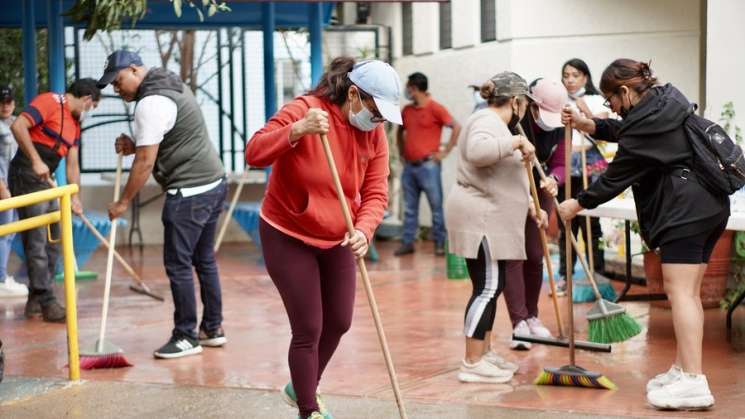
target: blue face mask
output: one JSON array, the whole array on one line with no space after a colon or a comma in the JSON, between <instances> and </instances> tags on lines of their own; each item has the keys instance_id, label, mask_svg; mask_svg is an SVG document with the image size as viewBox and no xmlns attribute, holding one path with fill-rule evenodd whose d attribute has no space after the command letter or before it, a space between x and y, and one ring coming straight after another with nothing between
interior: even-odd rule
<instances>
[{"instance_id":1,"label":"blue face mask","mask_svg":"<svg viewBox=\"0 0 745 419\"><path fill-rule=\"evenodd\" d=\"M358 113L354 113L350 105L350 108L348 118L351 125L360 130L368 132L374 130L381 123L377 122L373 122L372 119L374 117L373 113L360 101L360 104L362 108Z\"/></svg>"}]
</instances>

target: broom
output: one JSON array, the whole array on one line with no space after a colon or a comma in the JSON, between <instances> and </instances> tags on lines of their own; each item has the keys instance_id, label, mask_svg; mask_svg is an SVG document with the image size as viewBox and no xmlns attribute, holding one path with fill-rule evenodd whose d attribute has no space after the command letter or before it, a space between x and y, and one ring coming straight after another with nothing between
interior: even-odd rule
<instances>
[{"instance_id":1,"label":"broom","mask_svg":"<svg viewBox=\"0 0 745 419\"><path fill-rule=\"evenodd\" d=\"M108 248L105 282L99 338L93 348L81 351L80 362L80 369L116 368L133 366L125 357L122 349L105 340L105 336L109 304L112 273L113 273L114 246L116 237L116 219L113 219L111 227L109 241L111 245ZM116 174L114 188L114 203L119 199L123 154L118 152Z\"/></svg>"},{"instance_id":2,"label":"broom","mask_svg":"<svg viewBox=\"0 0 745 419\"><path fill-rule=\"evenodd\" d=\"M596 300L596 296L593 289L588 281L583 281L575 284L574 292L572 298L574 303L578 303L591 302ZM589 262L589 269L595 274L593 239L591 227L591 217L585 216L585 247L587 251ZM607 279L601 280L594 278L601 295L607 300L615 300L617 296L611 284ZM587 170L587 161L584 143L581 148L581 159L582 171L583 189L586 190L589 186Z\"/></svg>"},{"instance_id":3,"label":"broom","mask_svg":"<svg viewBox=\"0 0 745 419\"><path fill-rule=\"evenodd\" d=\"M602 389L617 389L616 385L602 374L586 370L576 365L575 356L574 321L573 305L570 301L568 305L569 311L569 364L558 368L544 368L533 383L537 385L554 385L584 387ZM571 231L569 221L564 223L567 238L565 239L567 267L567 277L571 278L573 268L571 264ZM569 175L571 152L571 126L565 126L565 161L566 179L570 179ZM566 182L565 187L565 199L571 199L571 182ZM546 178L540 165L536 165L542 180ZM567 284L568 291L571 295L573 281L569 280ZM554 196L554 200L558 210L558 202Z\"/></svg>"},{"instance_id":4,"label":"broom","mask_svg":"<svg viewBox=\"0 0 745 419\"><path fill-rule=\"evenodd\" d=\"M641 332L641 326L632 318L627 314L625 308L622 306L603 299L594 280L593 272L589 268L583 254L579 250L576 240L573 234L568 234L566 239L568 248L567 253L571 251L570 247L574 248L590 283L597 300L594 306L588 311L587 316L589 324L589 334L588 338L591 342L602 343L608 343L621 342L635 336ZM538 167L540 177L545 178L542 168ZM558 209L559 201L554 198L554 203Z\"/></svg>"},{"instance_id":5,"label":"broom","mask_svg":"<svg viewBox=\"0 0 745 419\"><path fill-rule=\"evenodd\" d=\"M357 263L367 295L373 318L388 372L390 381L401 419L406 419L408 418L400 390L398 380L384 331L377 304L368 274L365 262L363 258L358 258ZM343 189L328 138L325 134L320 134L325 155L340 204L349 235L354 234L354 227L350 211L347 204Z\"/></svg>"}]
</instances>

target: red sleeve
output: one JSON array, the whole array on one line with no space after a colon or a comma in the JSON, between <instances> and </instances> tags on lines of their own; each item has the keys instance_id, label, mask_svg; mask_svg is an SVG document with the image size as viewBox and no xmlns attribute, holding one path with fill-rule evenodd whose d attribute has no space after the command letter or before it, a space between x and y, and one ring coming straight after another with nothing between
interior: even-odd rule
<instances>
[{"instance_id":1,"label":"red sleeve","mask_svg":"<svg viewBox=\"0 0 745 419\"><path fill-rule=\"evenodd\" d=\"M254 134L246 145L245 150L246 163L250 166L259 167L266 167L271 165L280 157L285 153L293 148L289 140L290 133L293 123L303 118L308 108L304 101L297 99L286 105L269 120L265 126Z\"/></svg>"},{"instance_id":2,"label":"red sleeve","mask_svg":"<svg viewBox=\"0 0 745 419\"><path fill-rule=\"evenodd\" d=\"M447 126L453 126L453 119L447 109L439 103L435 102L434 104L433 111L436 118L442 125Z\"/></svg>"},{"instance_id":3,"label":"red sleeve","mask_svg":"<svg viewBox=\"0 0 745 419\"><path fill-rule=\"evenodd\" d=\"M369 243L371 241L375 231L383 219L385 209L388 202L388 186L389 166L388 143L383 127L379 127L376 132L374 156L370 158L361 187L361 205L356 215L355 229L361 231L367 238Z\"/></svg>"},{"instance_id":4,"label":"red sleeve","mask_svg":"<svg viewBox=\"0 0 745 419\"><path fill-rule=\"evenodd\" d=\"M24 117L34 126L36 126L49 119L53 111L61 112L60 104L56 99L57 96L51 93L44 93L34 98L26 107L21 114Z\"/></svg>"}]
</instances>

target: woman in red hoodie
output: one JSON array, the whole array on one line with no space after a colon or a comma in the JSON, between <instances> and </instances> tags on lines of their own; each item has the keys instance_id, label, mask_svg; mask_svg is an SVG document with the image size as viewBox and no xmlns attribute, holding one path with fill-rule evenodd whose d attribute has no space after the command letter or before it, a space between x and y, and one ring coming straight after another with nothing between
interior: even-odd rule
<instances>
[{"instance_id":1,"label":"woman in red hoodie","mask_svg":"<svg viewBox=\"0 0 745 419\"><path fill-rule=\"evenodd\" d=\"M288 357L292 381L282 390L286 401L299 409L300 418L326 419L331 418L317 395L318 383L342 336L351 325L356 279L355 257L363 257L387 205L388 145L382 122L401 124L399 101L400 81L393 67L379 61L356 62L351 58L342 57L334 60L315 89L285 105L246 145L246 162L253 166L273 166L261 211L260 234L267 270L279 291L290 321L292 336ZM355 234L348 234L320 139L320 133L328 136L347 202L353 214Z\"/></svg>"}]
</instances>

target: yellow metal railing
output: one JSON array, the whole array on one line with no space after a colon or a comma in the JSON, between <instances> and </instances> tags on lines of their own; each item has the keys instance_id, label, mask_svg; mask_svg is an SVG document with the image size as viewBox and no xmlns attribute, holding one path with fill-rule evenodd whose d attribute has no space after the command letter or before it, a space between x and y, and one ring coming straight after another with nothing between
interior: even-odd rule
<instances>
[{"instance_id":1,"label":"yellow metal railing","mask_svg":"<svg viewBox=\"0 0 745 419\"><path fill-rule=\"evenodd\" d=\"M57 211L13 222L0 226L0 236L29 230L60 222L61 226L61 244L62 248L67 331L68 339L68 354L69 376L70 380L80 380L80 372L76 304L75 275L72 228L71 195L78 193L78 185L72 184L2 200L0 200L0 212L40 203L56 199L60 199L60 209Z\"/></svg>"}]
</instances>

